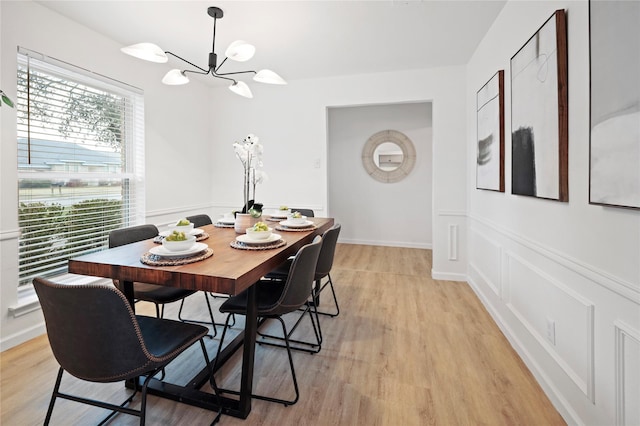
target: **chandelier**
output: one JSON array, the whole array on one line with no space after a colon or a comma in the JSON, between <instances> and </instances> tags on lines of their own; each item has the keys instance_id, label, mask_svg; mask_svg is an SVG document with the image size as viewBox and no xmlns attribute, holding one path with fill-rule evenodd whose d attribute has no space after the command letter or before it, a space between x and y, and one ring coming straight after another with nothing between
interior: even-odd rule
<instances>
[{"instance_id":1,"label":"chandelier","mask_svg":"<svg viewBox=\"0 0 640 426\"><path fill-rule=\"evenodd\" d=\"M240 62L246 61L252 58L255 52L254 46L242 40L238 40L231 43L224 53L225 57L218 66L217 61L217 55L215 51L216 25L217 20L223 17L223 10L217 7L209 7L206 12L214 19L212 51L208 55L208 68L202 68L172 52L165 51L153 43L140 43L121 48L122 52L140 59L158 63L167 63L169 55L184 62L194 69L172 69L163 77L162 82L168 85L181 85L189 82L188 73L207 75L214 77L231 81L229 89L238 95L249 98L253 97L251 90L245 82L232 78L238 74L254 73L253 80L262 83L283 85L287 82L273 71L266 69L255 71L251 70L223 73L219 71L222 66L229 59Z\"/></svg>"}]
</instances>

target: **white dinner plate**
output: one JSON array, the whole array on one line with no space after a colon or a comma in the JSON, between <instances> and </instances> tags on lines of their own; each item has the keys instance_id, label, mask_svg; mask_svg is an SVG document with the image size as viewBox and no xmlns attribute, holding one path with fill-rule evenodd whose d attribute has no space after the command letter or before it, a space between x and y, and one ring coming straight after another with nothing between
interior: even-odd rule
<instances>
[{"instance_id":1,"label":"white dinner plate","mask_svg":"<svg viewBox=\"0 0 640 426\"><path fill-rule=\"evenodd\" d=\"M204 250L208 247L207 244L201 243L196 243L191 248L187 250L177 251L171 251L160 245L152 248L148 251L152 254L157 255L163 257L181 257L190 255L198 253Z\"/></svg>"},{"instance_id":2,"label":"white dinner plate","mask_svg":"<svg viewBox=\"0 0 640 426\"><path fill-rule=\"evenodd\" d=\"M273 233L266 239L252 239L249 235L245 234L240 235L236 237L236 240L242 243L250 245L254 245L267 244L272 243L281 239L281 235Z\"/></svg>"},{"instance_id":3,"label":"white dinner plate","mask_svg":"<svg viewBox=\"0 0 640 426\"><path fill-rule=\"evenodd\" d=\"M284 221L279 222L280 225L291 228L303 228L312 226L314 224L312 221L306 220L305 222L301 223L293 223L288 220L284 220Z\"/></svg>"},{"instance_id":4,"label":"white dinner plate","mask_svg":"<svg viewBox=\"0 0 640 426\"><path fill-rule=\"evenodd\" d=\"M230 224L235 224L235 218L220 218L218 221L218 223L232 225Z\"/></svg>"},{"instance_id":5,"label":"white dinner plate","mask_svg":"<svg viewBox=\"0 0 640 426\"><path fill-rule=\"evenodd\" d=\"M200 235L204 233L204 230L198 228L194 228L196 229L191 230L189 234L195 236L196 236ZM160 236L165 237L171 234L173 232L170 230L166 230L168 231L163 231L159 233Z\"/></svg>"},{"instance_id":6,"label":"white dinner plate","mask_svg":"<svg viewBox=\"0 0 640 426\"><path fill-rule=\"evenodd\" d=\"M288 217L288 213L283 213L275 212L277 213L273 213L270 215L273 219L274 218L286 219Z\"/></svg>"}]
</instances>

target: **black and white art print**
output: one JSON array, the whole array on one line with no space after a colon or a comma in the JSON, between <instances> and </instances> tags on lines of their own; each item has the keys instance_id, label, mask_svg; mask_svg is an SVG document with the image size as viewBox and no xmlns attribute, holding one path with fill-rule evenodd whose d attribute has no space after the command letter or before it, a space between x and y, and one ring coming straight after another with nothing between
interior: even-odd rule
<instances>
[{"instance_id":1,"label":"black and white art print","mask_svg":"<svg viewBox=\"0 0 640 426\"><path fill-rule=\"evenodd\" d=\"M640 1L589 1L590 41L590 196L590 203L640 209Z\"/></svg>"},{"instance_id":2,"label":"black and white art print","mask_svg":"<svg viewBox=\"0 0 640 426\"><path fill-rule=\"evenodd\" d=\"M476 185L477 189L483 189L504 192L504 71L500 69L477 93L477 162Z\"/></svg>"},{"instance_id":3,"label":"black and white art print","mask_svg":"<svg viewBox=\"0 0 640 426\"><path fill-rule=\"evenodd\" d=\"M557 10L511 59L512 169L512 193L561 201L568 201L568 123L566 25L566 16L564 10Z\"/></svg>"}]
</instances>

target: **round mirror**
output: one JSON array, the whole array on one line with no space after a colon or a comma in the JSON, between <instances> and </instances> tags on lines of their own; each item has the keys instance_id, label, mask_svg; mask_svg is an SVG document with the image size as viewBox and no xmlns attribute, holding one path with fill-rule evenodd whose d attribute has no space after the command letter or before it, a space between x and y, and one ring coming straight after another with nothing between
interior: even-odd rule
<instances>
[{"instance_id":1,"label":"round mirror","mask_svg":"<svg viewBox=\"0 0 640 426\"><path fill-rule=\"evenodd\" d=\"M377 167L384 171L392 171L397 169L401 165L403 158L402 148L393 142L384 142L375 149L373 156L373 160Z\"/></svg>"},{"instance_id":2,"label":"round mirror","mask_svg":"<svg viewBox=\"0 0 640 426\"><path fill-rule=\"evenodd\" d=\"M362 156L363 165L368 174L373 178L381 182L390 183L397 182L405 178L411 171L415 163L415 159L416 155L414 146L409 138L401 132L393 130L385 130L374 134L367 141L363 149Z\"/></svg>"}]
</instances>

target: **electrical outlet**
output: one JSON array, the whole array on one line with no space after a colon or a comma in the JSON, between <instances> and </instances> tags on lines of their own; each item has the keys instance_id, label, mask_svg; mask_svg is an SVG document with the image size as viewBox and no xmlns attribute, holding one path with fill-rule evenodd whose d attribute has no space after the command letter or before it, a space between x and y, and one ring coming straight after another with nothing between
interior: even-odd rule
<instances>
[{"instance_id":1,"label":"electrical outlet","mask_svg":"<svg viewBox=\"0 0 640 426\"><path fill-rule=\"evenodd\" d=\"M554 345L556 344L555 333L555 322L552 318L547 318L547 339L550 343Z\"/></svg>"},{"instance_id":2,"label":"electrical outlet","mask_svg":"<svg viewBox=\"0 0 640 426\"><path fill-rule=\"evenodd\" d=\"M316 158L313 163L313 167L316 168L320 168L321 166L321 162L320 158Z\"/></svg>"}]
</instances>

